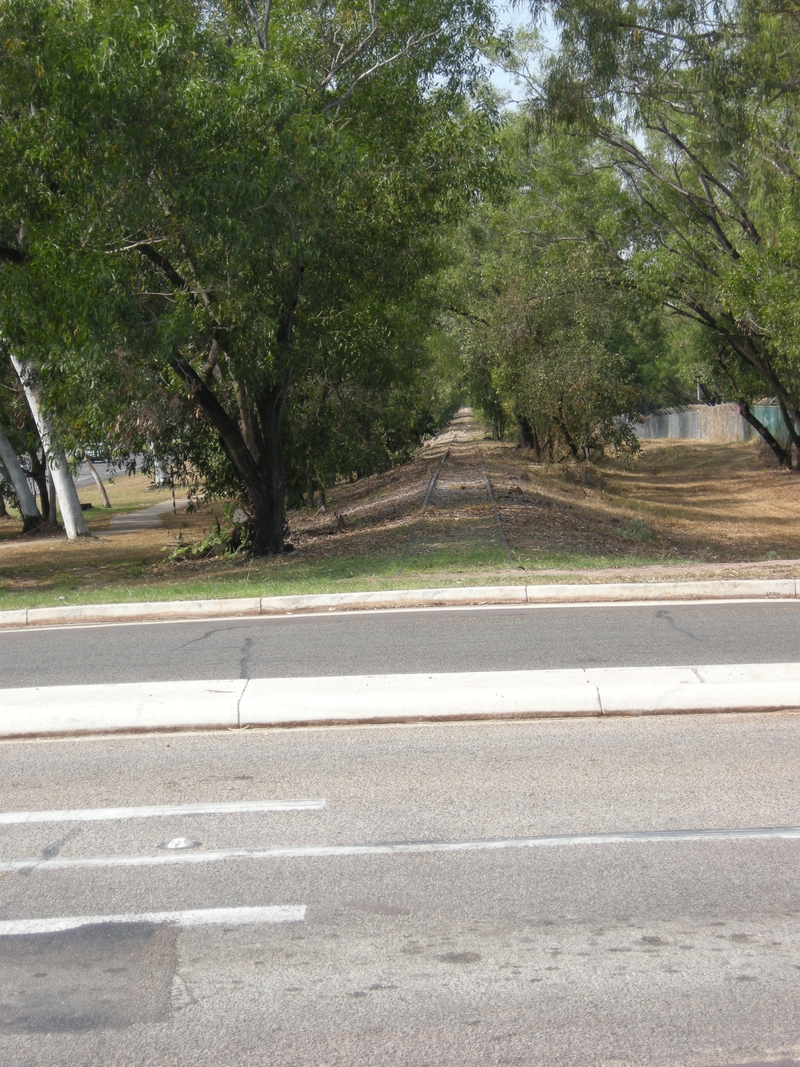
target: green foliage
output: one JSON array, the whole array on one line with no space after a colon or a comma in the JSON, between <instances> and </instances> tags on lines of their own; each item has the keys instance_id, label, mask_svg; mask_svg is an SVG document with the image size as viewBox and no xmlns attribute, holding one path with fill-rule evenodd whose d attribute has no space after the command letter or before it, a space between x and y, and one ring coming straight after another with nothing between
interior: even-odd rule
<instances>
[{"instance_id":1,"label":"green foliage","mask_svg":"<svg viewBox=\"0 0 800 1067\"><path fill-rule=\"evenodd\" d=\"M246 545L246 534L241 525L235 524L223 533L219 521L217 519L214 526L203 538L196 542L184 543L181 531L179 532L176 546L172 549L166 548L161 551L168 552L167 559L171 561L211 559L217 557L231 558L241 555Z\"/></svg>"},{"instance_id":2,"label":"green foliage","mask_svg":"<svg viewBox=\"0 0 800 1067\"><path fill-rule=\"evenodd\" d=\"M640 541L644 541L652 539L653 535L644 522L638 519L631 519L620 528L620 535L624 540Z\"/></svg>"},{"instance_id":3,"label":"green foliage","mask_svg":"<svg viewBox=\"0 0 800 1067\"><path fill-rule=\"evenodd\" d=\"M462 338L467 380L474 401L499 432L507 418L516 418L522 435L538 452L556 437L579 459L601 455L609 445L630 454L639 448L624 415L635 417L639 407L638 364L650 360L659 341L657 326L633 294L624 270L610 259L604 246L585 233L588 219L608 247L625 241L629 203L612 171L595 149L576 138L555 139L544 134L535 140L522 118L508 124L506 148L515 170L515 190L501 208L483 207L461 234L460 258L449 276L451 327Z\"/></svg>"},{"instance_id":4,"label":"green foliage","mask_svg":"<svg viewBox=\"0 0 800 1067\"><path fill-rule=\"evenodd\" d=\"M291 3L275 12L270 29L250 23L246 6L176 0L121 6L96 0L8 0L1 6L0 127L0 321L10 342L38 365L50 404L74 438L108 439L118 453L131 453L158 437L161 452L200 475L207 486L241 496L252 510L260 546L275 552L282 533L284 476L279 429L285 401L294 387L287 437L297 448L290 456L290 480L311 476L332 479L354 468L371 470L411 443L428 420L420 396L425 377L418 340L429 328L431 309L423 294L438 263L435 230L458 219L476 196L493 185L495 149L491 108L469 106L468 93L479 77L478 44L490 31L491 12L483 0L406 0L379 11L372 30L362 5Z\"/></svg>"},{"instance_id":5,"label":"green foliage","mask_svg":"<svg viewBox=\"0 0 800 1067\"><path fill-rule=\"evenodd\" d=\"M796 0L743 0L723 5L697 0L653 0L635 5L622 0L555 0L548 7L561 34L561 49L546 66L543 90L530 104L539 121L580 129L603 144L636 208L637 221L627 253L631 281L645 298L696 324L709 339L695 346L697 379L711 381L720 395L748 404L765 394L777 396L784 409L787 430L800 450L800 372L798 278L800 207L797 169L800 87L796 75L800 52L800 6Z\"/></svg>"}]
</instances>

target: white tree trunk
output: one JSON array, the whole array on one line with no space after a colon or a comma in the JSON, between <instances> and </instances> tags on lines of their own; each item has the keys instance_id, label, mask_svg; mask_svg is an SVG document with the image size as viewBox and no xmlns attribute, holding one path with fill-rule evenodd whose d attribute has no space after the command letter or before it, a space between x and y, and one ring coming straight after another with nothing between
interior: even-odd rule
<instances>
[{"instance_id":1,"label":"white tree trunk","mask_svg":"<svg viewBox=\"0 0 800 1067\"><path fill-rule=\"evenodd\" d=\"M37 392L35 369L31 363L24 363L11 354L11 360L22 385L45 452L48 467L52 474L67 536L71 540L81 536L89 536L74 483L69 473L66 458L63 452L55 451L53 445L53 426L42 410Z\"/></svg>"},{"instance_id":2,"label":"white tree trunk","mask_svg":"<svg viewBox=\"0 0 800 1067\"><path fill-rule=\"evenodd\" d=\"M0 458L14 488L20 506L23 522L23 527L26 531L39 525L41 517L27 479L16 454L7 437L0 427Z\"/></svg>"},{"instance_id":3,"label":"white tree trunk","mask_svg":"<svg viewBox=\"0 0 800 1067\"><path fill-rule=\"evenodd\" d=\"M85 462L100 492L104 508L111 508L111 504L106 490L102 480L89 457L85 455Z\"/></svg>"},{"instance_id":4,"label":"white tree trunk","mask_svg":"<svg viewBox=\"0 0 800 1067\"><path fill-rule=\"evenodd\" d=\"M168 469L155 453L153 448L154 472L154 485L158 488L164 488L171 485L171 477Z\"/></svg>"}]
</instances>

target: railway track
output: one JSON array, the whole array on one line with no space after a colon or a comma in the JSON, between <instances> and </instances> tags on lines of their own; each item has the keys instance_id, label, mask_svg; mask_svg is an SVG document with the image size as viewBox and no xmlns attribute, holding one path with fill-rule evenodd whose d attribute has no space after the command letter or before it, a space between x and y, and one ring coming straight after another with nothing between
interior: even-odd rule
<instances>
[{"instance_id":1,"label":"railway track","mask_svg":"<svg viewBox=\"0 0 800 1067\"><path fill-rule=\"evenodd\" d=\"M410 561L435 563L437 556L452 562L454 557L463 556L466 561L475 562L475 556L502 554L510 564L512 558L489 475L478 443L482 434L470 410L461 409L446 430L431 443L432 447L445 447L427 486L416 521L411 531L397 574L401 573Z\"/></svg>"}]
</instances>

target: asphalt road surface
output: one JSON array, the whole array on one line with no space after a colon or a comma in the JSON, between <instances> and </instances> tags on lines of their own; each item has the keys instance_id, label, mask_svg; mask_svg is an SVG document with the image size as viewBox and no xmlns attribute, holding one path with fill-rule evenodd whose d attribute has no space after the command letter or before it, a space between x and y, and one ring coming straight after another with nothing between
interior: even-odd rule
<instances>
[{"instance_id":1,"label":"asphalt road surface","mask_svg":"<svg viewBox=\"0 0 800 1067\"><path fill-rule=\"evenodd\" d=\"M491 1064L592 1067L720 1067L800 1064L800 837L682 836L681 831L800 827L800 713L775 714L228 732L0 743L0 1038L0 1062L18 1067L163 1067L170 1064L271 1067L476 1067ZM226 814L157 813L153 805L233 804ZM262 800L315 801L281 811L238 811L235 806ZM62 811L48 822L30 822L28 812ZM94 811L122 806L148 806L136 814ZM580 837L638 831L639 838ZM160 848L184 839L194 848Z\"/></svg>"},{"instance_id":2,"label":"asphalt road surface","mask_svg":"<svg viewBox=\"0 0 800 1067\"><path fill-rule=\"evenodd\" d=\"M0 688L98 683L402 673L494 671L579 667L650 666L782 662L796 662L800 656L800 601L761 602L538 607L343 613L334 615L268 617L152 624L48 628L0 632Z\"/></svg>"},{"instance_id":3,"label":"asphalt road surface","mask_svg":"<svg viewBox=\"0 0 800 1067\"><path fill-rule=\"evenodd\" d=\"M125 471L101 461L95 461L94 465L97 472L103 482L108 482L109 478L122 477L126 475ZM74 476L74 481L77 489L94 487L96 483L85 463L84 462Z\"/></svg>"}]
</instances>

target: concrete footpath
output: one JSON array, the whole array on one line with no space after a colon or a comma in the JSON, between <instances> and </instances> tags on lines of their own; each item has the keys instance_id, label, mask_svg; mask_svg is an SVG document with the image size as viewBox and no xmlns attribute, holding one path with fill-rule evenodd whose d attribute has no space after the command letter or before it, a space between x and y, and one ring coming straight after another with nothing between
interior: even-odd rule
<instances>
[{"instance_id":1,"label":"concrete footpath","mask_svg":"<svg viewBox=\"0 0 800 1067\"><path fill-rule=\"evenodd\" d=\"M112 732L267 727L489 719L509 719L800 710L800 663L680 667L608 668L444 674L221 680L23 688L0 691L0 737L11 738Z\"/></svg>"},{"instance_id":2,"label":"concrete footpath","mask_svg":"<svg viewBox=\"0 0 800 1067\"><path fill-rule=\"evenodd\" d=\"M425 589L202 600L104 604L30 608L0 611L0 628L186 619L281 615L322 612L461 606L674 601L737 599L800 599L800 579L732 579L703 581L584 584L556 584Z\"/></svg>"}]
</instances>

